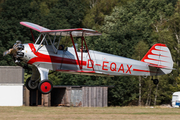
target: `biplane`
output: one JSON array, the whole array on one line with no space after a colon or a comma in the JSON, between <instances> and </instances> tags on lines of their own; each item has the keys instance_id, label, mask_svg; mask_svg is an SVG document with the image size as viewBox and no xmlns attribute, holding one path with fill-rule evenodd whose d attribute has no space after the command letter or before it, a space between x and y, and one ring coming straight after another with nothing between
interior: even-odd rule
<instances>
[{"instance_id":1,"label":"biplane","mask_svg":"<svg viewBox=\"0 0 180 120\"><path fill-rule=\"evenodd\" d=\"M17 41L12 48L4 52L3 55L12 54L15 63L18 65L23 62L32 65L32 76L26 80L26 87L30 90L36 89L38 88L41 93L46 94L50 93L53 87L52 82L48 80L48 76L49 70L57 71L74 74L88 75L113 76L122 76L120 75L126 76L130 75L139 76L156 76L170 73L173 68L173 63L172 59L171 54L168 48L165 44L158 43L152 46L145 56L143 57L141 61L131 59L115 55L105 53L88 49L85 38L87 36L99 36L102 34L94 30L82 28L68 29L51 30L36 24L28 22L20 22L20 24L30 28L31 33L34 43L21 44L21 41ZM68 47L65 49L59 49L60 44L62 36L70 36L73 46L74 47ZM74 42L74 37L79 37L81 40L81 48L87 49L79 51ZM36 40L35 39L32 30L38 31L40 33ZM160 80L156 79L152 79L154 84L158 84Z\"/></svg>"}]
</instances>

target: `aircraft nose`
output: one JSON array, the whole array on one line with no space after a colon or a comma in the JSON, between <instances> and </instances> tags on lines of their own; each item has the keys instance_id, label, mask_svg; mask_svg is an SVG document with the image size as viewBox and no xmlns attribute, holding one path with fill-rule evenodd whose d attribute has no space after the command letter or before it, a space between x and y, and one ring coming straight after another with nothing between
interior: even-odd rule
<instances>
[{"instance_id":1,"label":"aircraft nose","mask_svg":"<svg viewBox=\"0 0 180 120\"><path fill-rule=\"evenodd\" d=\"M3 56L10 54L12 54L14 59L15 63L17 63L21 62L21 58L24 57L24 53L22 52L24 49L24 45L20 42L22 41L17 40L15 44L12 46L14 47L8 50L3 53Z\"/></svg>"},{"instance_id":2,"label":"aircraft nose","mask_svg":"<svg viewBox=\"0 0 180 120\"><path fill-rule=\"evenodd\" d=\"M16 50L16 55L13 55L15 59L15 63L20 63L21 62L21 58L25 57L24 56L24 52L22 52L24 49L24 45L22 44L20 43L22 42L16 41L17 47L16 45L17 52Z\"/></svg>"}]
</instances>

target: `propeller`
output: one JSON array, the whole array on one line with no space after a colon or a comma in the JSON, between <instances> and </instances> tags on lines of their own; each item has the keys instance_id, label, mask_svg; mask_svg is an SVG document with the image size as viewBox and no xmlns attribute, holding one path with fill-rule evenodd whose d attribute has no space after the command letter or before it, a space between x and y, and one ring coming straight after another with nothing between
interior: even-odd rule
<instances>
[{"instance_id":1,"label":"propeller","mask_svg":"<svg viewBox=\"0 0 180 120\"><path fill-rule=\"evenodd\" d=\"M5 56L9 54L14 54L18 51L16 49L12 48L8 50L7 49L4 53L3 51L3 56Z\"/></svg>"},{"instance_id":2,"label":"propeller","mask_svg":"<svg viewBox=\"0 0 180 120\"><path fill-rule=\"evenodd\" d=\"M14 58L15 62L16 63L20 62L20 59L18 58L21 58L25 55L23 54L25 53L21 52L24 48L24 47L21 43L21 41L17 40L19 41L15 41L17 42L12 46L14 47L10 49L3 52L3 56L5 56L9 54L12 54Z\"/></svg>"}]
</instances>

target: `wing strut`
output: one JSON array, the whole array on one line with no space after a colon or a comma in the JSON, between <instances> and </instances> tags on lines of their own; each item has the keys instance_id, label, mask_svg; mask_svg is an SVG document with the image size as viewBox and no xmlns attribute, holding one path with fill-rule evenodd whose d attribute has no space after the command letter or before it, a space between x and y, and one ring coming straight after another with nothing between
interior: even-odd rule
<instances>
[{"instance_id":1,"label":"wing strut","mask_svg":"<svg viewBox=\"0 0 180 120\"><path fill-rule=\"evenodd\" d=\"M86 48L86 49L88 53L89 58L91 62L93 70L94 72L94 70L93 62L90 56L88 48L86 43L85 40L84 36L83 36L80 38L84 41Z\"/></svg>"},{"instance_id":2,"label":"wing strut","mask_svg":"<svg viewBox=\"0 0 180 120\"><path fill-rule=\"evenodd\" d=\"M31 28L30 30L33 40L34 44L35 43L35 39Z\"/></svg>"},{"instance_id":3,"label":"wing strut","mask_svg":"<svg viewBox=\"0 0 180 120\"><path fill-rule=\"evenodd\" d=\"M71 31L70 33L70 36L72 41L75 52L75 53L78 61L79 67L82 71L82 67L80 63L79 58L77 54L77 52L74 42Z\"/></svg>"},{"instance_id":4,"label":"wing strut","mask_svg":"<svg viewBox=\"0 0 180 120\"><path fill-rule=\"evenodd\" d=\"M82 69L83 59L83 51L81 51L81 67ZM83 39L81 37L81 46L83 50Z\"/></svg>"}]
</instances>

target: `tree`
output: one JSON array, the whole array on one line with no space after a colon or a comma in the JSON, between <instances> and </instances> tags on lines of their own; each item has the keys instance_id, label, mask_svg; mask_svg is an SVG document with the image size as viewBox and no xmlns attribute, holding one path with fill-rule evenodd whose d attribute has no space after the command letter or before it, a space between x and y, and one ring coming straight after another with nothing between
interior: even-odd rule
<instances>
[{"instance_id":1,"label":"tree","mask_svg":"<svg viewBox=\"0 0 180 120\"><path fill-rule=\"evenodd\" d=\"M20 0L13 0L15 1L6 0L5 2L1 4L1 8L2 8L0 15L0 20L1 24L0 31L1 36L0 37L1 41L0 42L0 48L1 46L0 52L2 53L6 50L12 47L14 43L18 40L22 41L22 43L28 43L33 41L29 29L19 24L20 21L27 21L35 23L41 25L50 29L74 28L81 27L82 23L82 20L85 14L86 3L81 0L77 1L75 0L70 2L69 0L63 1L65 0L42 0L32 0L28 1ZM12 61L12 59L8 56L2 57L2 54L0 60L0 65L15 65ZM37 37L39 33L33 31L33 32L36 38ZM62 41L67 42L65 38Z\"/></svg>"},{"instance_id":2,"label":"tree","mask_svg":"<svg viewBox=\"0 0 180 120\"><path fill-rule=\"evenodd\" d=\"M132 57L132 58L137 60L141 60L146 53L147 53L148 49L148 45L143 41L139 41L137 45L135 47L134 53ZM142 78L143 77L139 76L139 98L138 105L140 106L142 105L141 101L142 102L141 98L142 94Z\"/></svg>"},{"instance_id":3,"label":"tree","mask_svg":"<svg viewBox=\"0 0 180 120\"><path fill-rule=\"evenodd\" d=\"M116 0L86 0L86 2L87 2L89 6L88 7L87 12L82 23L83 23L83 27L84 26L87 28L92 28L97 30L101 29L100 28L104 23L104 19L106 15L110 15L112 13L112 9L116 6L118 5L119 6L126 5L128 1L129 2L134 0L120 0L122 1Z\"/></svg>"},{"instance_id":4,"label":"tree","mask_svg":"<svg viewBox=\"0 0 180 120\"><path fill-rule=\"evenodd\" d=\"M180 42L179 40L180 34L179 27L179 23L178 21L180 20L179 17L179 0L175 6L175 8L174 13L170 16L166 17L164 13L159 13L159 20L157 20L157 22L153 24L154 30L153 34L154 38L155 39L159 42L163 43L167 45L171 52L174 63L174 65L173 67L177 69L175 70L173 70L171 74L162 76L159 77L160 81L160 83L158 87L158 92L157 94L159 98L158 97L157 102L162 103L168 103L172 100L171 99L172 92L178 91L179 89L179 70L180 72L179 65L179 46ZM162 92L165 91L167 92ZM154 103L156 104L155 101Z\"/></svg>"}]
</instances>

